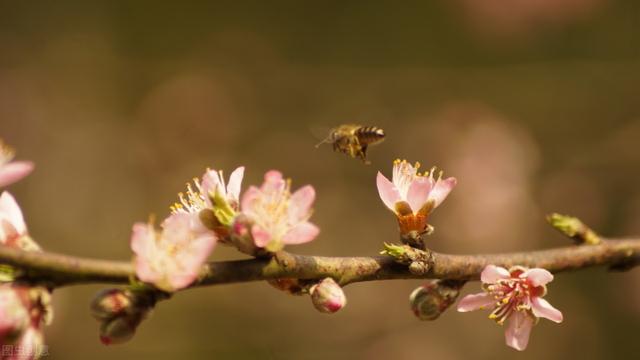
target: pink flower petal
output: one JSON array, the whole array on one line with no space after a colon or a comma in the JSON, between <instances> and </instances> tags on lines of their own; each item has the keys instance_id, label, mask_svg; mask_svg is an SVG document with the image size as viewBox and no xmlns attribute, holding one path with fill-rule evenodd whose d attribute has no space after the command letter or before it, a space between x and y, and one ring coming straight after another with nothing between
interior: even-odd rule
<instances>
[{"instance_id":1,"label":"pink flower petal","mask_svg":"<svg viewBox=\"0 0 640 360\"><path fill-rule=\"evenodd\" d=\"M197 279L198 273L193 271L189 272L183 272L173 272L169 273L165 281L157 284L159 288L166 291L171 292L188 287L190 285Z\"/></svg>"},{"instance_id":2,"label":"pink flower petal","mask_svg":"<svg viewBox=\"0 0 640 360\"><path fill-rule=\"evenodd\" d=\"M174 244L178 245L187 244L191 241L192 233L191 231L192 227L192 219L197 219L198 215L197 213L173 213L162 222L161 226L163 230L161 235L163 241L169 244Z\"/></svg>"},{"instance_id":3,"label":"pink flower petal","mask_svg":"<svg viewBox=\"0 0 640 360\"><path fill-rule=\"evenodd\" d=\"M227 187L227 196L232 198L235 201L239 201L240 197L241 186L245 168L242 166L237 168L231 173Z\"/></svg>"},{"instance_id":4,"label":"pink flower petal","mask_svg":"<svg viewBox=\"0 0 640 360\"><path fill-rule=\"evenodd\" d=\"M437 181L435 185L431 191L429 195L429 200L433 200L435 203L435 207L439 206L443 202L454 187L457 183L456 179L452 177L442 180Z\"/></svg>"},{"instance_id":5,"label":"pink flower petal","mask_svg":"<svg viewBox=\"0 0 640 360\"><path fill-rule=\"evenodd\" d=\"M310 212L312 204L315 198L315 190L311 185L307 185L297 190L297 191L291 195L289 206L289 217L291 222L294 223L308 219Z\"/></svg>"},{"instance_id":6,"label":"pink flower petal","mask_svg":"<svg viewBox=\"0 0 640 360\"><path fill-rule=\"evenodd\" d=\"M257 225L253 225L251 229L251 233L254 240L255 245L262 248L266 247L272 239L272 238L271 234Z\"/></svg>"},{"instance_id":7,"label":"pink flower petal","mask_svg":"<svg viewBox=\"0 0 640 360\"><path fill-rule=\"evenodd\" d=\"M171 288L170 291L178 290L186 287L192 284L198 277L201 269L211 253L215 246L217 239L213 234L198 237L194 239L188 244L188 248L178 253L173 260L175 267L174 271L170 271L166 274L168 284Z\"/></svg>"},{"instance_id":8,"label":"pink flower petal","mask_svg":"<svg viewBox=\"0 0 640 360\"><path fill-rule=\"evenodd\" d=\"M544 269L540 268L535 268L524 271L519 277L524 279L524 278L528 279L530 283L534 286L541 286L545 285L553 280L554 276L548 271Z\"/></svg>"},{"instance_id":9,"label":"pink flower petal","mask_svg":"<svg viewBox=\"0 0 640 360\"><path fill-rule=\"evenodd\" d=\"M282 173L276 170L271 170L265 173L264 179L264 183L262 185L261 190L266 192L273 191L279 191L285 187L286 183L282 176Z\"/></svg>"},{"instance_id":10,"label":"pink flower petal","mask_svg":"<svg viewBox=\"0 0 640 360\"><path fill-rule=\"evenodd\" d=\"M206 201L207 206L211 207L211 199L209 199L209 194L215 192L218 187L222 185L222 179L220 179L220 176L217 171L209 169L202 176L202 181L200 181L200 186L202 189L202 195L204 195L205 203ZM221 191L225 192L225 189L220 189Z\"/></svg>"},{"instance_id":11,"label":"pink flower petal","mask_svg":"<svg viewBox=\"0 0 640 360\"><path fill-rule=\"evenodd\" d=\"M507 345L517 350L521 351L525 350L528 344L530 333L534 323L534 319L526 313L522 311L517 311L509 317L507 327L505 331L505 339Z\"/></svg>"},{"instance_id":12,"label":"pink flower petal","mask_svg":"<svg viewBox=\"0 0 640 360\"><path fill-rule=\"evenodd\" d=\"M151 264L151 259L157 258L158 254L156 243L156 233L151 224L143 223L136 223L133 227L131 240L130 244L131 248L135 255L135 262L136 276L143 281L153 283L160 278L160 274L153 270Z\"/></svg>"},{"instance_id":13,"label":"pink flower petal","mask_svg":"<svg viewBox=\"0 0 640 360\"><path fill-rule=\"evenodd\" d=\"M395 203L400 200L401 197L397 189L394 184L387 179L382 173L378 172L376 180L379 195L384 204L392 211L395 211Z\"/></svg>"},{"instance_id":14,"label":"pink flower petal","mask_svg":"<svg viewBox=\"0 0 640 360\"><path fill-rule=\"evenodd\" d=\"M21 179L26 176L33 171L34 165L32 162L26 161L13 161L1 166L0 167L0 187L4 187Z\"/></svg>"},{"instance_id":15,"label":"pink flower petal","mask_svg":"<svg viewBox=\"0 0 640 360\"><path fill-rule=\"evenodd\" d=\"M533 313L536 317L542 317L548 319L557 323L561 323L563 320L563 316L561 312L552 306L549 302L542 298L538 297L533 297L531 300L531 306Z\"/></svg>"},{"instance_id":16,"label":"pink flower petal","mask_svg":"<svg viewBox=\"0 0 640 360\"><path fill-rule=\"evenodd\" d=\"M315 225L309 222L304 222L298 224L287 232L282 239L284 244L299 244L309 242L313 240L319 233L319 228Z\"/></svg>"},{"instance_id":17,"label":"pink flower petal","mask_svg":"<svg viewBox=\"0 0 640 360\"><path fill-rule=\"evenodd\" d=\"M462 312L467 312L477 310L486 307L494 305L496 301L490 294L483 292L482 293L472 294L466 296L458 302L457 311Z\"/></svg>"},{"instance_id":18,"label":"pink flower petal","mask_svg":"<svg viewBox=\"0 0 640 360\"><path fill-rule=\"evenodd\" d=\"M427 201L430 192L432 187L431 182L427 177L417 177L411 184L408 190L407 195L407 201L410 205L413 212L417 213Z\"/></svg>"},{"instance_id":19,"label":"pink flower petal","mask_svg":"<svg viewBox=\"0 0 640 360\"><path fill-rule=\"evenodd\" d=\"M244 193L241 200L241 209L245 212L252 212L253 206L254 203L256 199L260 197L261 192L260 191L257 187L253 186L250 186Z\"/></svg>"},{"instance_id":20,"label":"pink flower petal","mask_svg":"<svg viewBox=\"0 0 640 360\"><path fill-rule=\"evenodd\" d=\"M492 284L497 282L498 280L510 278L510 274L508 270L504 268L493 265L487 265L484 269L481 274L481 281L486 284Z\"/></svg>"},{"instance_id":21,"label":"pink flower petal","mask_svg":"<svg viewBox=\"0 0 640 360\"><path fill-rule=\"evenodd\" d=\"M17 240L19 239L20 235L12 224L8 220L0 218L0 244L6 245L12 247L18 247Z\"/></svg>"},{"instance_id":22,"label":"pink flower petal","mask_svg":"<svg viewBox=\"0 0 640 360\"><path fill-rule=\"evenodd\" d=\"M27 231L23 216L21 210L14 197L10 193L5 191L0 196L0 218L3 218L10 222L17 232L21 235L25 234Z\"/></svg>"},{"instance_id":23,"label":"pink flower petal","mask_svg":"<svg viewBox=\"0 0 640 360\"><path fill-rule=\"evenodd\" d=\"M131 238L130 241L130 246L133 252L138 255L147 255L149 247L152 242L155 241L153 232L153 228L150 224L146 223L138 222L133 225Z\"/></svg>"},{"instance_id":24,"label":"pink flower petal","mask_svg":"<svg viewBox=\"0 0 640 360\"><path fill-rule=\"evenodd\" d=\"M179 264L181 268L185 268L189 272L193 272L198 273L200 268L207 260L214 248L218 240L212 231L211 233L202 235L192 239L186 246L184 249L175 255L175 261Z\"/></svg>"}]
</instances>

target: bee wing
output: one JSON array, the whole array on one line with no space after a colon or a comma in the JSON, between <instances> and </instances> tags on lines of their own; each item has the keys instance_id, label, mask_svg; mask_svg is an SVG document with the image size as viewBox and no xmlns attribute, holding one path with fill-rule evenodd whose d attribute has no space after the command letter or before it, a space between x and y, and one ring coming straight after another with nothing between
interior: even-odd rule
<instances>
[{"instance_id":1,"label":"bee wing","mask_svg":"<svg viewBox=\"0 0 640 360\"><path fill-rule=\"evenodd\" d=\"M329 143L331 142L331 134L333 130L333 129L327 126L322 126L317 125L313 126L310 126L309 129L311 133L316 140L320 140L320 142L315 145L315 148L319 148L322 144Z\"/></svg>"}]
</instances>

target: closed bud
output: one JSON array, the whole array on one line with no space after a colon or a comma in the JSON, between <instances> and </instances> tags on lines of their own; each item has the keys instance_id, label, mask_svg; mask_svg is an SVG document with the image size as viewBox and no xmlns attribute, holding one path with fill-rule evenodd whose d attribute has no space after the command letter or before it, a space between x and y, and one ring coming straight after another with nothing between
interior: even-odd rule
<instances>
[{"instance_id":1,"label":"closed bud","mask_svg":"<svg viewBox=\"0 0 640 360\"><path fill-rule=\"evenodd\" d=\"M547 216L547 221L556 229L574 240L578 244L596 245L601 243L601 240L598 234L593 231L592 229L585 225L582 221L575 217L554 213Z\"/></svg>"},{"instance_id":2,"label":"closed bud","mask_svg":"<svg viewBox=\"0 0 640 360\"><path fill-rule=\"evenodd\" d=\"M335 313L346 305L346 297L341 287L331 278L325 278L325 279L311 287L309 291L312 302L315 308L321 312L326 313Z\"/></svg>"},{"instance_id":3,"label":"closed bud","mask_svg":"<svg viewBox=\"0 0 640 360\"><path fill-rule=\"evenodd\" d=\"M410 304L412 312L421 320L435 320L450 306L454 303L464 282L447 280L431 280L413 291L410 296Z\"/></svg>"},{"instance_id":4,"label":"closed bud","mask_svg":"<svg viewBox=\"0 0 640 360\"><path fill-rule=\"evenodd\" d=\"M138 326L145 316L145 312L144 312L120 316L104 321L100 328L100 341L105 345L120 344L128 341L133 337Z\"/></svg>"},{"instance_id":5,"label":"closed bud","mask_svg":"<svg viewBox=\"0 0 640 360\"><path fill-rule=\"evenodd\" d=\"M106 289L99 292L93 300L90 306L92 316L98 320L108 320L121 315L132 312L133 302L131 296L131 292L127 290L114 288L115 289Z\"/></svg>"}]
</instances>

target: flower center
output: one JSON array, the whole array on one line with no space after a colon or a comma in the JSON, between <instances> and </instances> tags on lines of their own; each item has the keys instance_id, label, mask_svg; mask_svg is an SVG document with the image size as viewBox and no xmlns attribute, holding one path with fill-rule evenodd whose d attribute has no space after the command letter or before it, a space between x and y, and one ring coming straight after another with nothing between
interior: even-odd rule
<instances>
[{"instance_id":1,"label":"flower center","mask_svg":"<svg viewBox=\"0 0 640 360\"><path fill-rule=\"evenodd\" d=\"M416 162L414 166L413 166L405 160L396 159L394 162L392 181L400 193L401 197L406 200L409 188L412 183L416 178L416 177L421 176L417 172L420 166L420 162Z\"/></svg>"},{"instance_id":2,"label":"flower center","mask_svg":"<svg viewBox=\"0 0 640 360\"><path fill-rule=\"evenodd\" d=\"M262 191L261 196L256 197L253 209L253 218L257 225L268 231L275 240L280 240L290 228L289 213L289 200L291 195L290 190L290 181L285 181L283 186L270 188Z\"/></svg>"},{"instance_id":3,"label":"flower center","mask_svg":"<svg viewBox=\"0 0 640 360\"><path fill-rule=\"evenodd\" d=\"M495 309L488 317L494 320L501 326L509 316L515 311L530 311L531 308L529 300L536 288L531 285L526 279L512 278L499 280L497 283L486 286L485 291L492 295L497 301Z\"/></svg>"},{"instance_id":4,"label":"flower center","mask_svg":"<svg viewBox=\"0 0 640 360\"><path fill-rule=\"evenodd\" d=\"M187 188L186 194L181 192L178 195L180 203L174 203L170 208L173 213L197 213L206 208L206 201L205 194L203 194L200 182L196 177L193 180L195 187L195 191L189 182L186 184Z\"/></svg>"}]
</instances>

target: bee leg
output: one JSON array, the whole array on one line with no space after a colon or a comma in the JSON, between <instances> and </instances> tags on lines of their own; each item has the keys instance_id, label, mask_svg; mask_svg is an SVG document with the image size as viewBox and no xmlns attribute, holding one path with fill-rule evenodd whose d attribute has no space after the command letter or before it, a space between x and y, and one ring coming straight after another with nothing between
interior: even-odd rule
<instances>
[{"instance_id":1,"label":"bee leg","mask_svg":"<svg viewBox=\"0 0 640 360\"><path fill-rule=\"evenodd\" d=\"M359 150L357 156L366 164L370 164L371 162L367 160L366 155L367 149L367 145L363 145Z\"/></svg>"}]
</instances>

